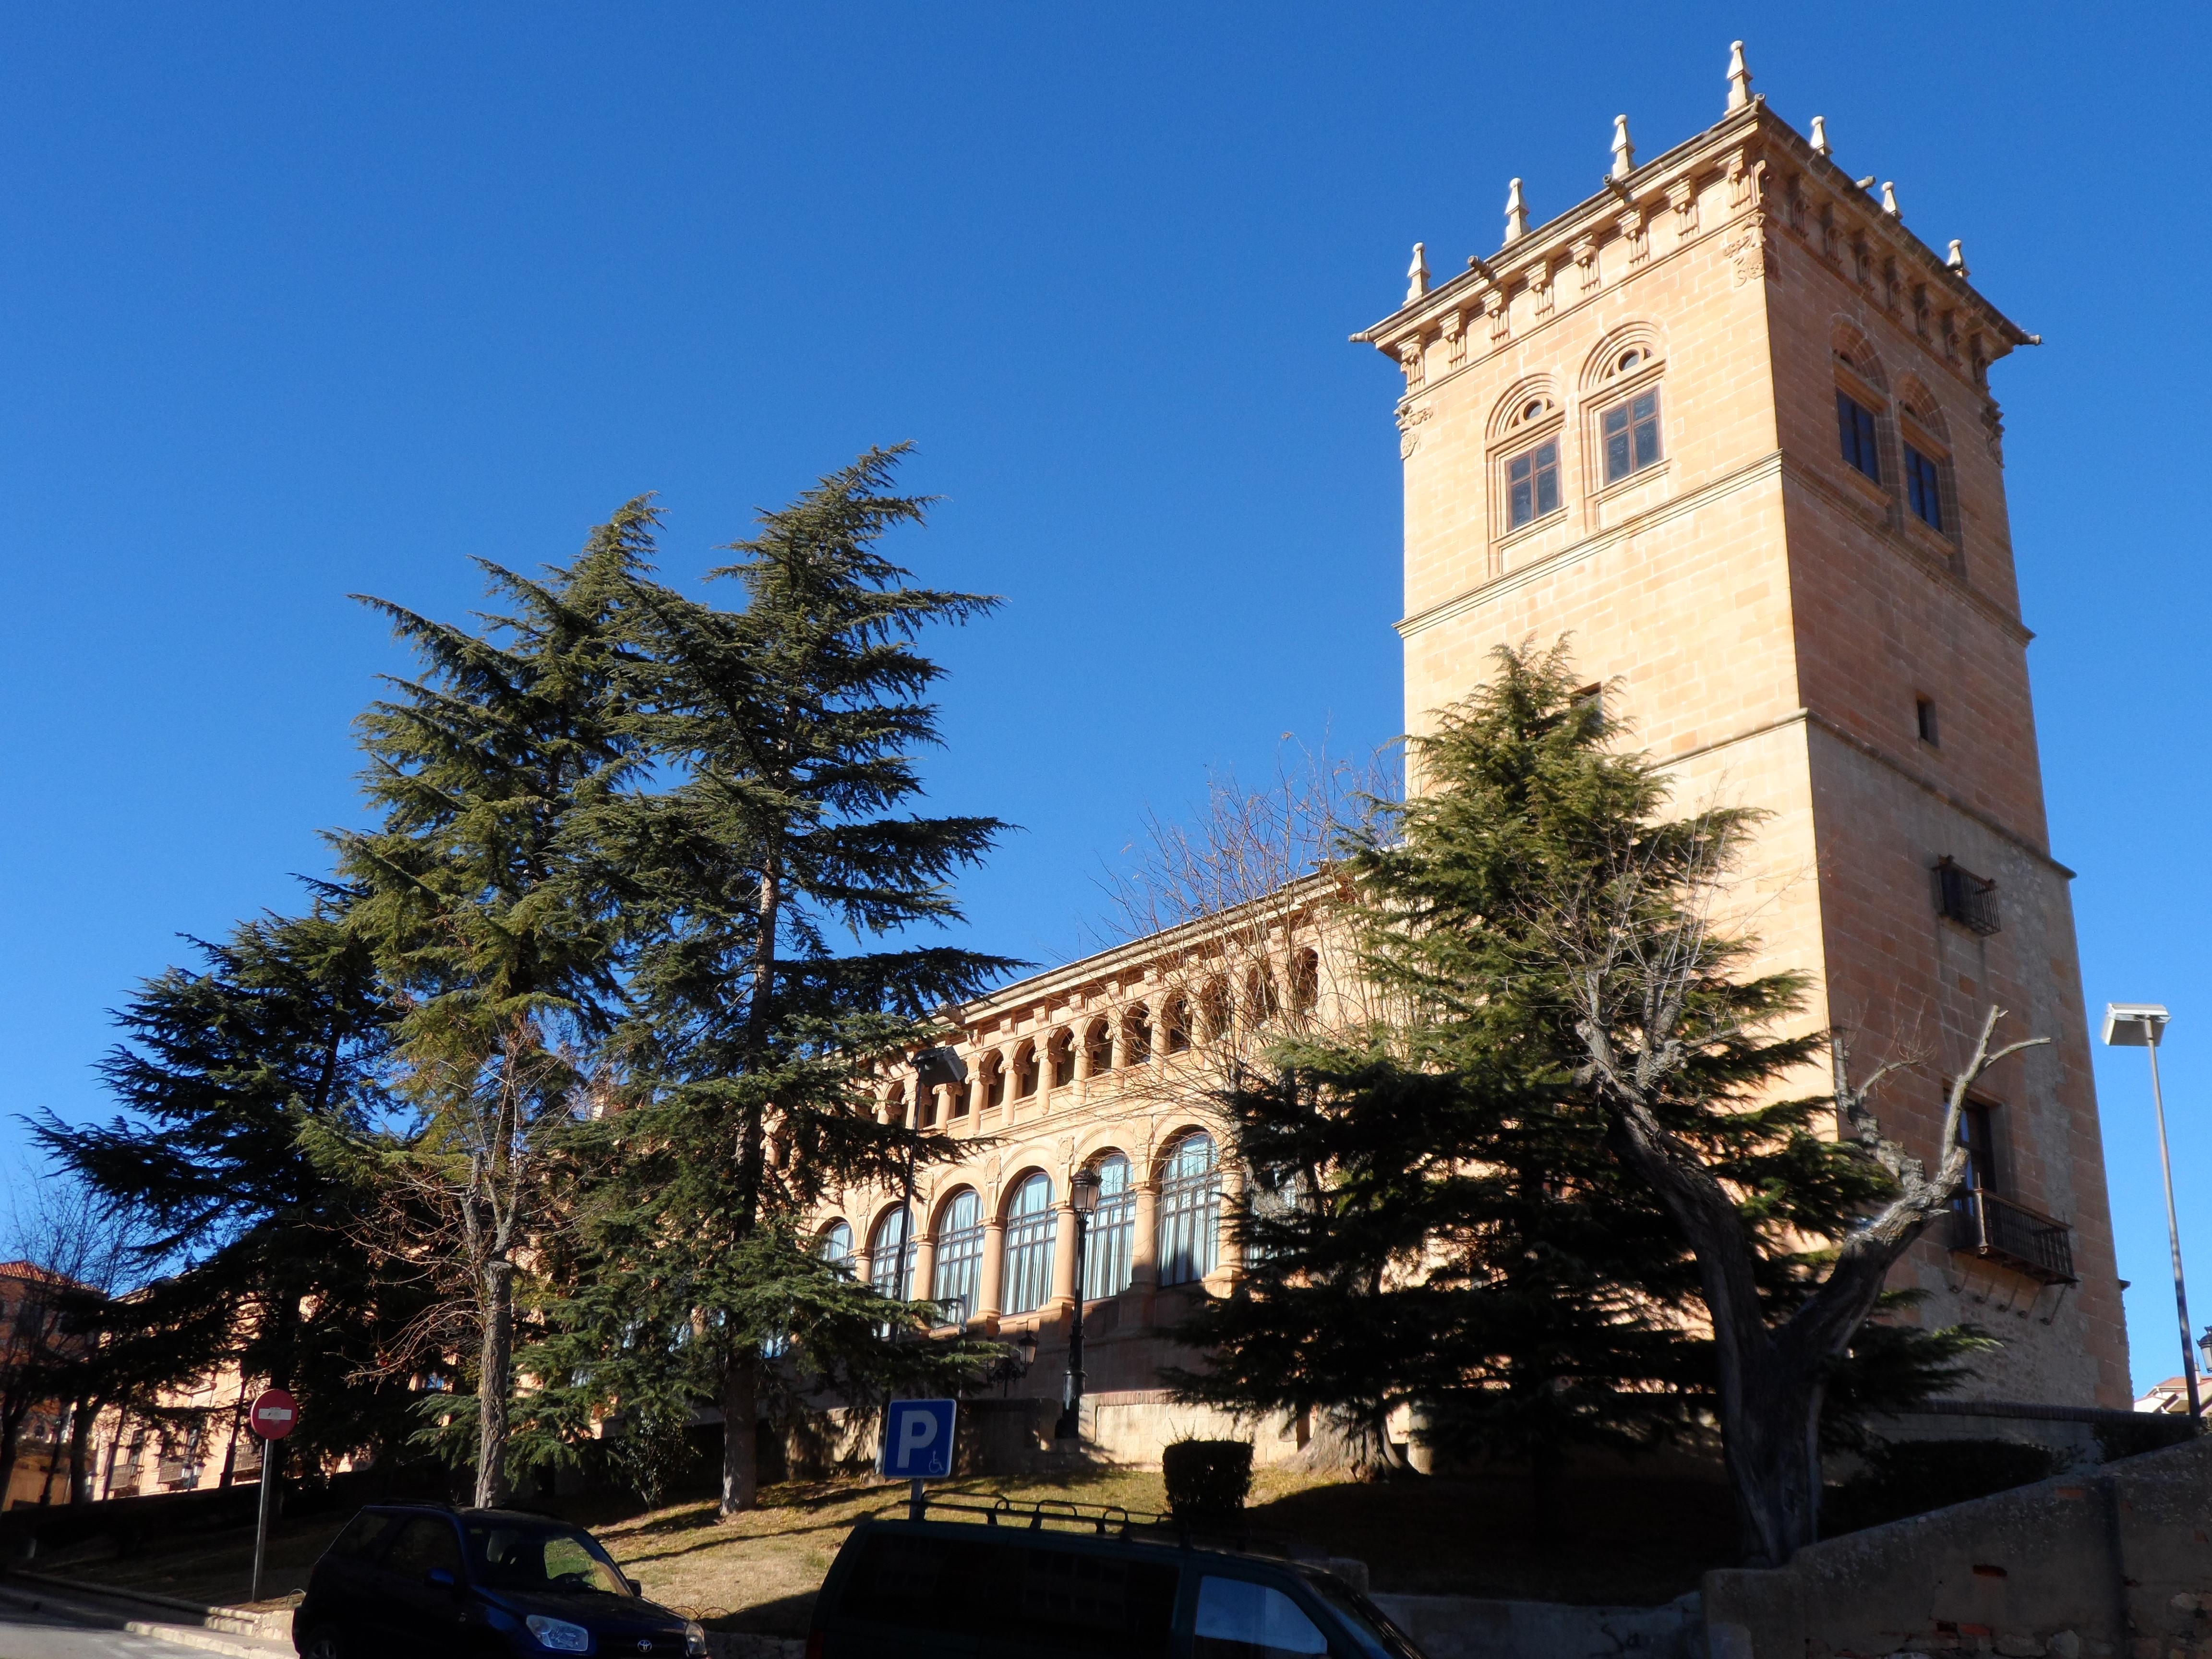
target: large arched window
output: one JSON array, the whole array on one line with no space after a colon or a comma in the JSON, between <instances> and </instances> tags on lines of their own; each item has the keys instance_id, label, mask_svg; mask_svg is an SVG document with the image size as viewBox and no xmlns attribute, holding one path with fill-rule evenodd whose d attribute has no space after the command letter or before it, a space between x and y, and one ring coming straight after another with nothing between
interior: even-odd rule
<instances>
[{"instance_id":1,"label":"large arched window","mask_svg":"<svg viewBox=\"0 0 2212 1659\"><path fill-rule=\"evenodd\" d=\"M945 1317L950 1323L963 1324L976 1312L984 1234L980 1200L974 1189L963 1189L953 1196L943 1212L939 1223L932 1297L945 1306Z\"/></svg>"},{"instance_id":2,"label":"large arched window","mask_svg":"<svg viewBox=\"0 0 2212 1659\"><path fill-rule=\"evenodd\" d=\"M851 1225L840 1218L826 1227L817 1240L816 1253L820 1258L847 1274L852 1273L854 1260L854 1238Z\"/></svg>"},{"instance_id":3,"label":"large arched window","mask_svg":"<svg viewBox=\"0 0 2212 1659\"><path fill-rule=\"evenodd\" d=\"M1034 1172L1022 1181L1007 1205L1005 1235L1002 1310L1010 1316L1041 1309L1050 1297L1056 1225L1050 1178L1042 1172Z\"/></svg>"},{"instance_id":4,"label":"large arched window","mask_svg":"<svg viewBox=\"0 0 2212 1659\"><path fill-rule=\"evenodd\" d=\"M870 1284L883 1297L902 1299L913 1290L912 1273L917 1243L908 1225L908 1212L902 1207L890 1211L878 1223L871 1241Z\"/></svg>"},{"instance_id":5,"label":"large arched window","mask_svg":"<svg viewBox=\"0 0 2212 1659\"><path fill-rule=\"evenodd\" d=\"M1167 1002L1164 1014L1164 1042L1166 1052L1171 1054L1187 1052L1191 1048L1193 1014L1189 1000L1186 995L1177 994Z\"/></svg>"},{"instance_id":6,"label":"large arched window","mask_svg":"<svg viewBox=\"0 0 2212 1659\"><path fill-rule=\"evenodd\" d=\"M1132 1283L1135 1205L1135 1194L1128 1158L1113 1152L1099 1158L1091 1167L1099 1182L1099 1195L1087 1229L1083 1294L1085 1302L1116 1296Z\"/></svg>"},{"instance_id":7,"label":"large arched window","mask_svg":"<svg viewBox=\"0 0 2212 1659\"><path fill-rule=\"evenodd\" d=\"M1158 1246L1159 1284L1165 1286L1200 1281L1218 1265L1220 1197L1219 1173L1215 1143L1211 1136L1200 1131L1185 1136L1172 1149L1164 1167L1159 1200Z\"/></svg>"}]
</instances>

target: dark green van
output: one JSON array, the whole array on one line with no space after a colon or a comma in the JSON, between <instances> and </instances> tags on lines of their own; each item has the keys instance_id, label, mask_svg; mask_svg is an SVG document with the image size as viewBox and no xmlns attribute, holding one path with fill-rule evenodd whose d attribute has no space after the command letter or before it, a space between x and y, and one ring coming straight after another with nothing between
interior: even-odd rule
<instances>
[{"instance_id":1,"label":"dark green van","mask_svg":"<svg viewBox=\"0 0 2212 1659\"><path fill-rule=\"evenodd\" d=\"M818 1594L806 1659L1045 1659L1064 1656L1120 1659L1421 1659L1418 1649L1364 1596L1325 1571L1288 1559L1185 1541L1170 1528L1015 1510L957 1520L863 1521L848 1538Z\"/></svg>"}]
</instances>

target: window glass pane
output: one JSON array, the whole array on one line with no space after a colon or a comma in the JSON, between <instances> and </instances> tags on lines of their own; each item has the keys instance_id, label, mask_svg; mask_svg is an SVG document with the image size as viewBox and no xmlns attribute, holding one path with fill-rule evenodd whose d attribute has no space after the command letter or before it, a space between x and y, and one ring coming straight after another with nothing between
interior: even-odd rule
<instances>
[{"instance_id":1,"label":"window glass pane","mask_svg":"<svg viewBox=\"0 0 2212 1659\"><path fill-rule=\"evenodd\" d=\"M1905 446L1909 502L1913 513L1933 529L1942 530L1939 474L1936 463L1912 446Z\"/></svg>"},{"instance_id":2,"label":"window glass pane","mask_svg":"<svg viewBox=\"0 0 2212 1659\"><path fill-rule=\"evenodd\" d=\"M1528 478L1531 471L1532 457L1525 453L1514 459L1510 464L1509 471L1510 478L1516 482L1523 481Z\"/></svg>"},{"instance_id":3,"label":"window glass pane","mask_svg":"<svg viewBox=\"0 0 2212 1659\"><path fill-rule=\"evenodd\" d=\"M385 1568L410 1578L423 1578L430 1571L441 1569L459 1576L462 1565L459 1541L453 1525L444 1519L424 1517L410 1520L384 1559Z\"/></svg>"},{"instance_id":4,"label":"window glass pane","mask_svg":"<svg viewBox=\"0 0 2212 1659\"><path fill-rule=\"evenodd\" d=\"M1194 1133L1182 1140L1169 1158L1161 1184L1158 1258L1162 1286L1197 1281L1213 1270L1218 1261L1219 1175L1214 1144L1209 1134Z\"/></svg>"},{"instance_id":5,"label":"window glass pane","mask_svg":"<svg viewBox=\"0 0 2212 1659\"><path fill-rule=\"evenodd\" d=\"M1881 482L1874 414L1840 391L1837 393L1839 441L1843 457L1870 480Z\"/></svg>"},{"instance_id":6,"label":"window glass pane","mask_svg":"<svg viewBox=\"0 0 2212 1659\"><path fill-rule=\"evenodd\" d=\"M1131 1182L1129 1160L1119 1154L1111 1154L1095 1167L1100 1183L1099 1196L1087 1229L1083 1293L1086 1302L1117 1295L1132 1283L1135 1194Z\"/></svg>"},{"instance_id":7,"label":"window glass pane","mask_svg":"<svg viewBox=\"0 0 2212 1659\"><path fill-rule=\"evenodd\" d=\"M1631 452L1628 428L1628 410L1625 405L1608 410L1603 418L1602 428L1605 441L1606 478L1610 483L1627 476L1631 470Z\"/></svg>"},{"instance_id":8,"label":"window glass pane","mask_svg":"<svg viewBox=\"0 0 2212 1659\"><path fill-rule=\"evenodd\" d=\"M1530 521L1534 516L1531 484L1525 477L1511 484L1510 501L1510 527L1517 527Z\"/></svg>"},{"instance_id":9,"label":"window glass pane","mask_svg":"<svg viewBox=\"0 0 2212 1659\"><path fill-rule=\"evenodd\" d=\"M1535 514L1540 517L1557 510L1559 503L1557 444L1553 442L1542 445L1534 452L1535 476Z\"/></svg>"},{"instance_id":10,"label":"window glass pane","mask_svg":"<svg viewBox=\"0 0 2212 1659\"><path fill-rule=\"evenodd\" d=\"M1041 1172L1029 1176L1017 1190L1008 1208L1005 1234L1002 1309L1012 1315L1041 1309L1050 1295L1057 1214L1053 1206L1050 1179Z\"/></svg>"},{"instance_id":11,"label":"window glass pane","mask_svg":"<svg viewBox=\"0 0 2212 1659\"><path fill-rule=\"evenodd\" d=\"M908 1234L906 1212L902 1209L893 1212L879 1223L872 1241L870 1283L872 1288L887 1297L902 1297L912 1286L911 1273L917 1243Z\"/></svg>"},{"instance_id":12,"label":"window glass pane","mask_svg":"<svg viewBox=\"0 0 2212 1659\"><path fill-rule=\"evenodd\" d=\"M1208 1575L1201 1580L1194 1629L1194 1659L1289 1659L1290 1656L1326 1655L1329 1650L1326 1638L1289 1596L1269 1585Z\"/></svg>"},{"instance_id":13,"label":"window glass pane","mask_svg":"<svg viewBox=\"0 0 2212 1659\"><path fill-rule=\"evenodd\" d=\"M962 1323L975 1313L984 1234L979 1198L973 1190L963 1190L951 1200L941 1220L933 1274L933 1298L945 1304L947 1322Z\"/></svg>"},{"instance_id":14,"label":"window glass pane","mask_svg":"<svg viewBox=\"0 0 2212 1659\"><path fill-rule=\"evenodd\" d=\"M1656 393L1646 393L1636 398L1631 409L1634 434L1634 466L1638 471L1656 464L1660 457L1659 432Z\"/></svg>"}]
</instances>

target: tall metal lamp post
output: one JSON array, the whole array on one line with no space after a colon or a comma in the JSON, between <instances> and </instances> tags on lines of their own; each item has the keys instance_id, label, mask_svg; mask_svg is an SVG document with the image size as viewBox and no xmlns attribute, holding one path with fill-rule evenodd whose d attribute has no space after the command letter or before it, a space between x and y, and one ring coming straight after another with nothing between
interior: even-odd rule
<instances>
[{"instance_id":1,"label":"tall metal lamp post","mask_svg":"<svg viewBox=\"0 0 2212 1659\"><path fill-rule=\"evenodd\" d=\"M1100 1193L1100 1180L1096 1171L1086 1168L1075 1173L1071 1183L1071 1204L1075 1226L1074 1263L1075 1290L1062 1413L1054 1428L1054 1439L1080 1441L1080 1409L1085 1382L1083 1358L1085 1257L1088 1226Z\"/></svg>"},{"instance_id":2,"label":"tall metal lamp post","mask_svg":"<svg viewBox=\"0 0 2212 1659\"><path fill-rule=\"evenodd\" d=\"M2163 1176L2172 1261L2189 1414L2193 1422L2203 1419L2195 1349L2188 1316L2170 1157L2157 1059L2158 1048L2171 1015L2164 1006L2108 1003L2102 1036L2106 1045L2143 1047L2148 1050Z\"/></svg>"}]
</instances>

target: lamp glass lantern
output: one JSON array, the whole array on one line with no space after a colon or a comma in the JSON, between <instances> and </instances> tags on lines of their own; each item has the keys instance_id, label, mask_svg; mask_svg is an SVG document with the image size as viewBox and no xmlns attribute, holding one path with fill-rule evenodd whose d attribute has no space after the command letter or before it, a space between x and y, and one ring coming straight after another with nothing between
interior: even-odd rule
<instances>
[{"instance_id":1,"label":"lamp glass lantern","mask_svg":"<svg viewBox=\"0 0 2212 1659\"><path fill-rule=\"evenodd\" d=\"M1095 1211L1101 1190L1100 1178L1095 1170L1086 1168L1077 1172L1071 1182L1071 1202L1076 1214L1088 1218Z\"/></svg>"},{"instance_id":2,"label":"lamp glass lantern","mask_svg":"<svg viewBox=\"0 0 2212 1659\"><path fill-rule=\"evenodd\" d=\"M1034 1364L1038 1350L1039 1341L1035 1328L1024 1329L1016 1340L1014 1346L1018 1354L1022 1370L1024 1374Z\"/></svg>"}]
</instances>

